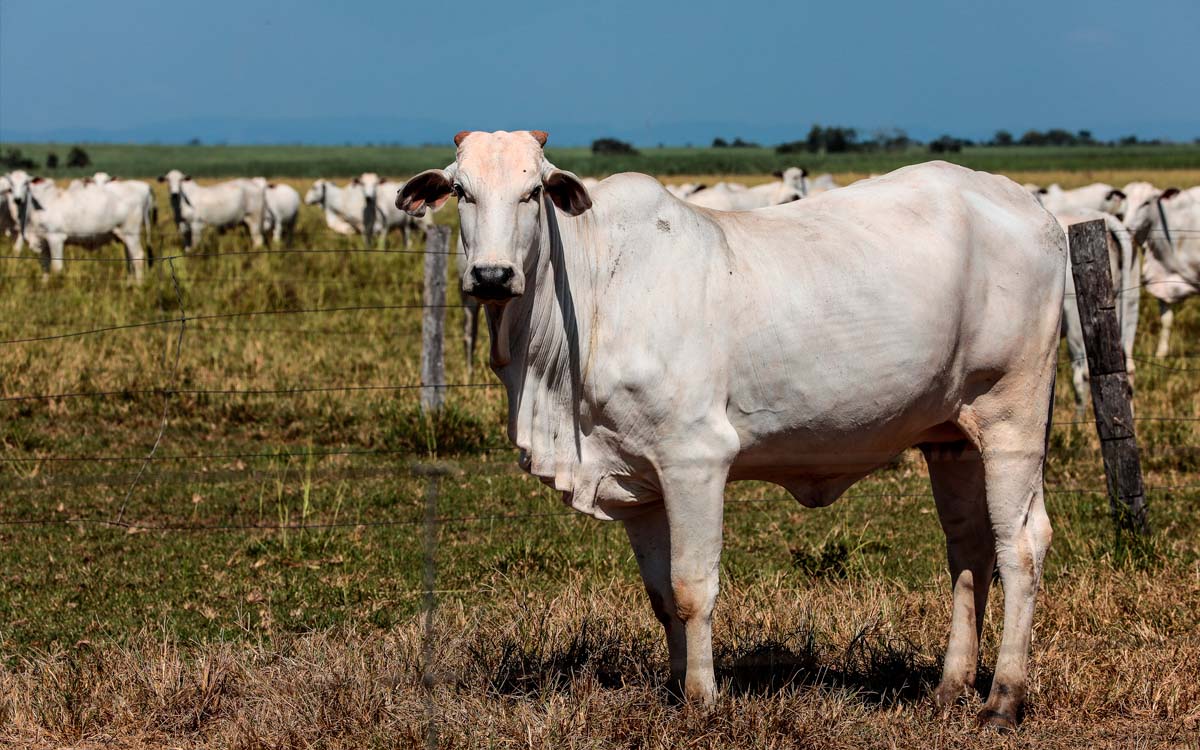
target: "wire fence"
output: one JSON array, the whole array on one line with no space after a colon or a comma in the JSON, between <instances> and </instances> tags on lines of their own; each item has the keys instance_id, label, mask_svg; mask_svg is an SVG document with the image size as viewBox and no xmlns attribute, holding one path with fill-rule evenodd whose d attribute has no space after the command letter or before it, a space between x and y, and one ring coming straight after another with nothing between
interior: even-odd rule
<instances>
[{"instance_id":1,"label":"wire fence","mask_svg":"<svg viewBox=\"0 0 1200 750\"><path fill-rule=\"evenodd\" d=\"M0 465L18 467L53 465L137 465L133 472L89 472L11 480L0 485L3 490L126 486L118 511L110 517L57 517L0 519L0 526L90 525L119 529L192 532L253 531L383 526L407 526L430 522L443 525L576 516L576 511L445 516L431 518L287 524L237 523L205 524L127 520L126 511L134 490L142 484L192 486L232 482L260 482L279 477L279 473L250 470L149 472L153 466L186 462L347 458L412 458L410 449L346 448L293 451L236 451L158 455L170 422L172 404L177 397L281 397L321 393L398 392L425 389L487 389L501 387L497 381L472 382L293 385L265 388L190 387L180 384L180 366L188 333L239 332L333 335L346 337L378 335L362 328L333 328L207 325L214 321L273 318L283 316L332 316L342 314L459 308L460 304L368 304L277 308L211 313L189 313L185 289L188 284L242 280L230 274L181 278L175 262L208 258L271 255L327 255L454 254L453 250L284 249L164 255L156 259L175 296L176 311L168 311L160 299L160 317L0 340L0 345L11 346L70 340L120 331L177 328L173 346L164 346L161 367L167 382L162 386L38 393L11 393L0 396L0 403L41 402L76 399L162 399L162 410L149 451L135 455L71 454L0 456ZM423 476L429 471L408 466L364 467L323 468L319 480L373 477ZM1134 356L1136 363L1172 372L1197 372L1200 368L1172 363L1200 359L1200 354L1188 353L1171 356L1168 362ZM500 468L494 463L460 464L454 470L474 477L491 473L518 474L516 467ZM1200 423L1196 416L1138 414L1137 423ZM1105 495L1107 487L1060 487L1047 485L1046 494ZM932 497L932 493L848 493L844 497ZM1200 452L1200 445L1157 446L1160 454ZM1165 493L1196 490L1200 485L1146 487L1147 492ZM92 263L125 263L124 258L83 257L70 259ZM299 277L272 279L289 283L326 284L325 280ZM1093 419L1056 420L1055 427L1090 425ZM730 509L736 509L767 500L730 500ZM1150 281L1120 291L1136 291L1156 284L1175 283ZM34 260L34 255L8 255L0 260ZM1172 234L1200 234L1200 230L1172 229Z\"/></svg>"}]
</instances>

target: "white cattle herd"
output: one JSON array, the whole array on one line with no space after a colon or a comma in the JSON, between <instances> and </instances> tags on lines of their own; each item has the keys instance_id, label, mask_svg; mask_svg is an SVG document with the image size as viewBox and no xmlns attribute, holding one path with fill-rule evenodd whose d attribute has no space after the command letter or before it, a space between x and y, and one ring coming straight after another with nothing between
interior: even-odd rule
<instances>
[{"instance_id":1,"label":"white cattle herd","mask_svg":"<svg viewBox=\"0 0 1200 750\"><path fill-rule=\"evenodd\" d=\"M64 191L55 181L19 170L0 175L0 234L12 239L16 254L29 244L40 257L46 274L63 271L65 244L97 247L115 239L124 245L131 279L139 282L153 257L150 235L159 213L151 185L143 181L116 178L102 171L83 179L72 179ZM181 171L173 169L156 179L166 185L173 220L185 252L194 249L206 230L223 230L244 225L256 249L268 244L290 248L301 209L301 195L290 185L271 182L262 177L235 179L203 186ZM405 183L387 180L367 171L342 188L327 180L317 180L304 198L306 203L322 206L329 229L344 235L362 234L367 247L385 241L389 230L400 229L406 248L412 245L412 231L432 224L432 218L415 219L394 206L394 199L378 200L379 195L395 196Z\"/></svg>"},{"instance_id":2,"label":"white cattle herd","mask_svg":"<svg viewBox=\"0 0 1200 750\"><path fill-rule=\"evenodd\" d=\"M520 450L519 466L561 492L565 502L582 513L623 523L668 645L672 677L690 699L709 703L715 696L711 621L717 596L725 484L750 479L777 483L807 507L827 506L863 477L912 446L923 451L947 544L952 587L951 626L937 702L944 706L974 688L979 642L993 569L1004 583L1002 643L981 722L1015 727L1025 695L1034 601L1052 529L1043 504L1043 476L1059 337L1067 332L1077 404L1083 403L1086 372L1064 228L1096 217L1106 223L1124 349L1131 373L1140 287L1160 301L1162 326L1156 354L1168 354L1173 304L1200 291L1200 191L1096 184L1074 190L1026 185L941 162L912 166L840 188L828 174L810 181L803 168L786 169L767 185L665 185L639 173L584 180L547 161L544 131L463 132L455 136L456 161L402 183L367 172L342 185L317 179L304 197L336 233L361 235L368 246L394 228L409 233L432 222L432 212L456 196L460 224L461 290L488 317L491 365L508 393L508 435ZM149 184L99 174L65 188L19 171L0 177L0 228L39 251L47 272L62 270L64 242L122 241L135 280L148 259L141 240L154 224L155 204ZM202 186L176 169L165 174L174 221L188 249L209 229L246 225L254 245L289 242L301 205L296 190L255 177Z\"/></svg>"}]
</instances>

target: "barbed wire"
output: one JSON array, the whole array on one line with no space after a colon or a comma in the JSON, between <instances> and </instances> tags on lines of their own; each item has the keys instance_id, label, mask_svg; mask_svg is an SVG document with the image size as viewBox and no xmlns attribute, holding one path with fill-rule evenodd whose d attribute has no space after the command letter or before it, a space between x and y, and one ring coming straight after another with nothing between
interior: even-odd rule
<instances>
[{"instance_id":1,"label":"barbed wire","mask_svg":"<svg viewBox=\"0 0 1200 750\"><path fill-rule=\"evenodd\" d=\"M271 388L221 389L187 388L164 389L158 388L116 389L104 391L85 391L39 394L28 394L0 397L0 402L12 402L118 396L127 397L139 395L195 395L199 396L218 395L293 395L307 393L373 391L398 391L431 388L489 388L502 386L501 382L479 382L475 383L349 385L341 386L306 386Z\"/></svg>"},{"instance_id":2,"label":"barbed wire","mask_svg":"<svg viewBox=\"0 0 1200 750\"><path fill-rule=\"evenodd\" d=\"M139 531L195 532L208 533L239 531L297 531L342 528L357 528L415 526L427 523L429 519L397 519L338 521L322 521L268 524L260 523L216 523L204 524L173 522L124 521L100 517L71 517L63 518L43 517L34 518L0 519L0 527L34 526L96 525ZM550 518L591 518L587 514L574 510L537 512L477 514L454 516L437 516L432 521L439 525L465 523L522 521ZM726 512L742 513L747 506L758 504L795 504L794 500L782 496L774 498L734 498L726 501ZM882 492L878 493L849 493L841 496L840 500L854 500L892 498L934 498L933 492ZM1044 493L1054 495L1107 495L1107 488L1076 488L1048 489ZM1144 487L1145 493L1155 493L1200 490L1200 484L1163 487Z\"/></svg>"},{"instance_id":3,"label":"barbed wire","mask_svg":"<svg viewBox=\"0 0 1200 750\"><path fill-rule=\"evenodd\" d=\"M120 330L186 323L192 321L200 321L262 316L318 314L373 311L425 309L452 309L462 306L453 302L440 305L410 304L386 304L307 308L255 310L249 311L192 315L183 315L176 317L106 326L85 330L14 339L0 340L0 345L26 343L73 338Z\"/></svg>"}]
</instances>

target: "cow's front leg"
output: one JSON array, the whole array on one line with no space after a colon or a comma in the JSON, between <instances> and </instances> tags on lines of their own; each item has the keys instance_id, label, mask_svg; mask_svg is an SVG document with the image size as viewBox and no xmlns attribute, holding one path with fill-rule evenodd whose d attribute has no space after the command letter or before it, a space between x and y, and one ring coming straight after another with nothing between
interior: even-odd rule
<instances>
[{"instance_id":1,"label":"cow's front leg","mask_svg":"<svg viewBox=\"0 0 1200 750\"><path fill-rule=\"evenodd\" d=\"M1161 359L1167 357L1169 350L1169 343L1173 322L1174 315L1172 307L1169 303L1159 300L1160 324L1160 334L1155 354L1155 357Z\"/></svg>"},{"instance_id":2,"label":"cow's front leg","mask_svg":"<svg viewBox=\"0 0 1200 750\"><path fill-rule=\"evenodd\" d=\"M663 502L658 502L637 517L624 520L624 526L631 543L643 582L655 616L663 626L667 641L669 657L671 690L675 691L683 687L687 660L687 654L684 624L677 615L671 581L670 555L671 547L667 513Z\"/></svg>"},{"instance_id":3,"label":"cow's front leg","mask_svg":"<svg viewBox=\"0 0 1200 750\"><path fill-rule=\"evenodd\" d=\"M264 245L264 238L261 220L257 221L251 219L247 219L246 224L250 232L253 248L262 248Z\"/></svg>"},{"instance_id":4,"label":"cow's front leg","mask_svg":"<svg viewBox=\"0 0 1200 750\"><path fill-rule=\"evenodd\" d=\"M686 699L708 705L715 701L716 689L712 649L712 615L718 591L719 564L722 545L723 497L727 466L701 459L687 461L677 468L667 467L662 470L661 479L670 539L670 579L675 615L683 625L686 650L684 693Z\"/></svg>"}]
</instances>

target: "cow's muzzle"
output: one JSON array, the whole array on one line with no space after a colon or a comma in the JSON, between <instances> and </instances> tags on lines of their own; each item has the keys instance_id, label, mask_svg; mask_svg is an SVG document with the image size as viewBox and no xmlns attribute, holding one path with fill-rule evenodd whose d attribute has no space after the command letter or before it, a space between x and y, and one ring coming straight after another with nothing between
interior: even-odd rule
<instances>
[{"instance_id":1,"label":"cow's muzzle","mask_svg":"<svg viewBox=\"0 0 1200 750\"><path fill-rule=\"evenodd\" d=\"M183 223L182 210L182 198L180 193L174 192L169 195L170 206L172 211L175 224L178 225Z\"/></svg>"},{"instance_id":2,"label":"cow's muzzle","mask_svg":"<svg viewBox=\"0 0 1200 750\"><path fill-rule=\"evenodd\" d=\"M524 293L524 280L511 265L474 265L464 278L463 292L480 300L490 302L506 301L519 296Z\"/></svg>"}]
</instances>

